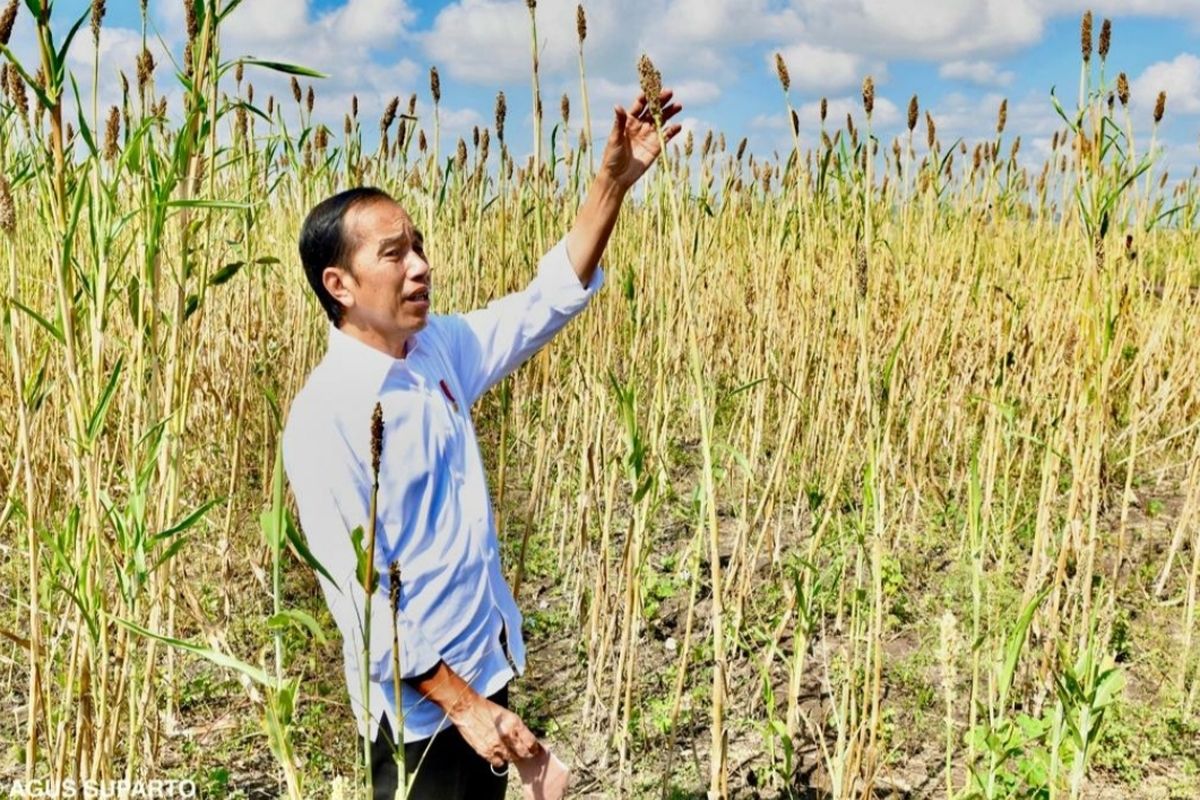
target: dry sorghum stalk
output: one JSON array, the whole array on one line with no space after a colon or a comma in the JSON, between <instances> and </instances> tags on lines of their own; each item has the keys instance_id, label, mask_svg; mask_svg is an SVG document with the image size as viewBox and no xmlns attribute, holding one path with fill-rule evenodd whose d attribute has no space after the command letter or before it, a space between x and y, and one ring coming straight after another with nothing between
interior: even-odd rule
<instances>
[{"instance_id":1,"label":"dry sorghum stalk","mask_svg":"<svg viewBox=\"0 0 1200 800\"><path fill-rule=\"evenodd\" d=\"M430 68L430 82L431 94L435 104L440 103L441 93L440 79L436 65Z\"/></svg>"},{"instance_id":2,"label":"dry sorghum stalk","mask_svg":"<svg viewBox=\"0 0 1200 800\"><path fill-rule=\"evenodd\" d=\"M1111 20L1107 18L1103 20L1099 40L1098 53L1102 61L1106 59L1111 45L1111 29L1112 25Z\"/></svg>"},{"instance_id":3,"label":"dry sorghum stalk","mask_svg":"<svg viewBox=\"0 0 1200 800\"><path fill-rule=\"evenodd\" d=\"M1153 115L1154 122L1157 124L1161 121L1165 113L1166 95L1166 91L1160 91L1155 104Z\"/></svg>"},{"instance_id":4,"label":"dry sorghum stalk","mask_svg":"<svg viewBox=\"0 0 1200 800\"><path fill-rule=\"evenodd\" d=\"M864 109L867 116L870 117L873 112L875 100L875 87L871 76L867 76L864 80L862 87L862 94Z\"/></svg>"},{"instance_id":5,"label":"dry sorghum stalk","mask_svg":"<svg viewBox=\"0 0 1200 800\"><path fill-rule=\"evenodd\" d=\"M785 62L781 53L777 52L775 55L775 62L777 74L782 87L786 94L790 88L790 76Z\"/></svg>"},{"instance_id":6,"label":"dry sorghum stalk","mask_svg":"<svg viewBox=\"0 0 1200 800\"><path fill-rule=\"evenodd\" d=\"M660 95L662 91L661 75L647 55L643 54L639 59L638 68L641 89L645 97L647 107L656 121L661 121L662 111L660 100Z\"/></svg>"},{"instance_id":7,"label":"dry sorghum stalk","mask_svg":"<svg viewBox=\"0 0 1200 800\"><path fill-rule=\"evenodd\" d=\"M1117 85L1117 95L1123 107L1128 105L1130 98L1130 89L1126 73L1122 72L1118 74Z\"/></svg>"},{"instance_id":8,"label":"dry sorghum stalk","mask_svg":"<svg viewBox=\"0 0 1200 800\"><path fill-rule=\"evenodd\" d=\"M577 7L576 19L578 40L582 44L586 38L587 32L587 25L585 12L581 3Z\"/></svg>"},{"instance_id":9,"label":"dry sorghum stalk","mask_svg":"<svg viewBox=\"0 0 1200 800\"><path fill-rule=\"evenodd\" d=\"M911 99L908 107L907 118L907 127L910 132L914 130L918 120L919 114L919 106L918 97L915 93Z\"/></svg>"}]
</instances>

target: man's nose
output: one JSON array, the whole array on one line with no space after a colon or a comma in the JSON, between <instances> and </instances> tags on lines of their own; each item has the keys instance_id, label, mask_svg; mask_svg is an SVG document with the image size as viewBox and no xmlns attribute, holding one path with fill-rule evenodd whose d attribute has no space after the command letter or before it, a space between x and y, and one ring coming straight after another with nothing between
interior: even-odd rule
<instances>
[{"instance_id":1,"label":"man's nose","mask_svg":"<svg viewBox=\"0 0 1200 800\"><path fill-rule=\"evenodd\" d=\"M413 252L409 254L408 262L406 266L407 278L414 280L419 280L425 278L431 270L430 264L426 258Z\"/></svg>"}]
</instances>

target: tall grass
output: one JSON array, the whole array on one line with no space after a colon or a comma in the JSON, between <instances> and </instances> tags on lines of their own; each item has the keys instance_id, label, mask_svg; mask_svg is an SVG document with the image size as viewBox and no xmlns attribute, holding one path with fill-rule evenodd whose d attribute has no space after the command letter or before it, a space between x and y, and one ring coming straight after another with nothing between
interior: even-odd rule
<instances>
[{"instance_id":1,"label":"tall grass","mask_svg":"<svg viewBox=\"0 0 1200 800\"><path fill-rule=\"evenodd\" d=\"M915 96L904 140L884 147L873 119L874 83L864 84L864 117L840 128L793 116L785 63L778 61L794 148L778 157L727 151L723 136L690 153L672 146L627 206L606 257L610 286L555 343L476 406L514 583L531 618L533 583L569 614L564 632L584 663L561 736L578 756L608 762L599 789L629 797L703 788L723 797L764 764L776 789L795 785L801 752L833 797L865 797L890 783L903 698L895 641L939 642L933 747L947 796L1081 796L1128 671L1126 608L1152 597L1163 636L1143 659L1171 659L1170 677L1153 702L1191 720L1200 687L1196 646L1200 487L1197 181L1164 189L1157 138L1138 156L1125 76L1106 76L1107 43L1097 64L1085 47L1079 101L1067 110L1044 165L1022 160L1000 121L994 140L943 143L927 110L927 144L914 143ZM63 46L78 30L51 29L49 3L34 3L40 67L8 59L0 116L0 262L7 267L3 311L3 619L9 689L21 700L20 721L3 723L20 743L23 778L134 778L151 773L183 718L179 690L197 655L233 671L262 723L290 797L319 796L293 742L306 683L293 663L305 637L325 635L315 618L282 600L309 572L278 470L279 419L322 350L322 318L294 261L297 221L313 202L350 183L377 183L422 217L446 312L524 286L536 254L569 225L594 164L587 102L577 148L560 135L518 165L499 97L493 150L486 130L458 157L440 163L439 80L402 115L389 105L380 147L364 149L356 103L339 137L313 120L331 112L298 81L315 77L303 68L238 59L220 51L219 21L237 2L189 1L187 59L154 67L148 51L102 136L98 107L75 112ZM253 92L252 78L269 68L295 76L295 113ZM541 121L535 2L530 2L535 120ZM1157 495L1171 522L1160 542L1146 520ZM582 10L576 20L582 93L586 31ZM184 88L181 108L163 107L170 84ZM806 149L800 131L820 123L822 139Z\"/></svg>"}]
</instances>

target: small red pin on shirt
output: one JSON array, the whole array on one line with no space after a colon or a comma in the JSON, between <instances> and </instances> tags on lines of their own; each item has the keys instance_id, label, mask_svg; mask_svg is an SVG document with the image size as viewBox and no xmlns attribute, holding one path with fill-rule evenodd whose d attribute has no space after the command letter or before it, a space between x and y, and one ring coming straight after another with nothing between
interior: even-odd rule
<instances>
[{"instance_id":1,"label":"small red pin on shirt","mask_svg":"<svg viewBox=\"0 0 1200 800\"><path fill-rule=\"evenodd\" d=\"M459 410L459 406L455 398L444 379L439 379L439 386L451 404L456 414Z\"/></svg>"}]
</instances>

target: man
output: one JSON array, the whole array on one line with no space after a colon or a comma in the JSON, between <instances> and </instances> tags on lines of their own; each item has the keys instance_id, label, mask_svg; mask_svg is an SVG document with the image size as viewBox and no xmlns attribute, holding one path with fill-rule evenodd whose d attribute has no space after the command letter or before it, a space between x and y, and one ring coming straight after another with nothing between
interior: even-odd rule
<instances>
[{"instance_id":1,"label":"man","mask_svg":"<svg viewBox=\"0 0 1200 800\"><path fill-rule=\"evenodd\" d=\"M402 704L405 765L416 777L411 798L503 798L507 763L541 753L537 739L507 705L507 682L524 671L525 656L520 614L500 569L496 530L470 408L482 393L524 362L582 309L604 280L598 265L626 194L658 157L661 144L644 95L627 112L618 105L599 171L569 233L541 258L536 278L525 289L463 315L430 315L431 273L421 235L404 209L379 189L352 189L323 201L309 213L300 236L300 254L308 280L330 321L328 351L292 404L283 438L285 465L309 548L334 580L318 574L324 596L343 636L346 677L361 737L371 741L374 797L392 800L398 781L391 740L399 725L396 703ZM382 411L374 559L380 583L371 603L368 664L362 665L365 592L357 579L351 530L368 532L374 469L371 420L377 403ZM664 122L682 110L667 90L660 97ZM392 614L390 568L398 569L397 612ZM369 673L368 716L360 687L364 668ZM681 130L675 123L663 129L667 141Z\"/></svg>"}]
</instances>

